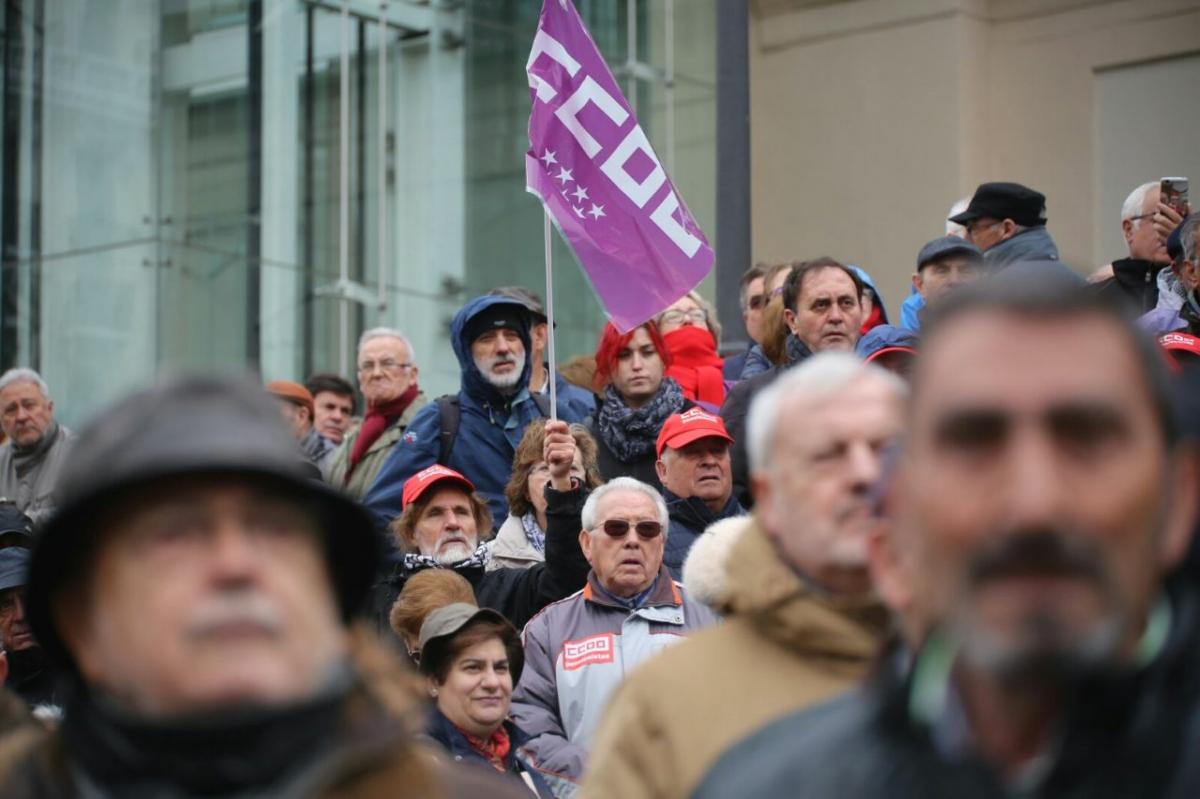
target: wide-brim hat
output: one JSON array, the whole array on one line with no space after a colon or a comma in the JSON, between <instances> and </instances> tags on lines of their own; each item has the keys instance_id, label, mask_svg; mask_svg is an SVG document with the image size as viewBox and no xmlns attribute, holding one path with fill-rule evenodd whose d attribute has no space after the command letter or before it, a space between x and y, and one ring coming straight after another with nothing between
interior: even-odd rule
<instances>
[{"instance_id":1,"label":"wide-brim hat","mask_svg":"<svg viewBox=\"0 0 1200 799\"><path fill-rule=\"evenodd\" d=\"M168 480L226 476L267 485L305 504L324 533L325 557L342 616L348 622L362 607L382 557L382 542L365 510L342 493L310 477L309 467L271 398L259 385L230 378L197 377L172 380L124 399L82 428L58 481L59 506L43 526L36 540L28 575L26 613L34 635L51 658L69 667L73 662L58 633L52 611L58 592L87 574L96 544L96 523L121 502L136 502L140 491L151 492Z\"/></svg>"}]
</instances>

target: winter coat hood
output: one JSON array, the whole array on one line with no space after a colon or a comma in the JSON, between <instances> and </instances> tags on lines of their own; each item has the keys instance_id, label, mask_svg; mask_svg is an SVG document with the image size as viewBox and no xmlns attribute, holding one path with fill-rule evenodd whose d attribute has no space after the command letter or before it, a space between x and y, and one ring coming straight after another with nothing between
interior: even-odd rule
<instances>
[{"instance_id":1,"label":"winter coat hood","mask_svg":"<svg viewBox=\"0 0 1200 799\"><path fill-rule=\"evenodd\" d=\"M749 517L745 521L746 525L727 560L728 570L726 590L728 615L750 617L761 634L795 651L811 655L847 660L869 660L878 649L887 627L888 613L875 596L849 598L826 595L806 584L780 557L771 541L756 519Z\"/></svg>"},{"instance_id":2,"label":"winter coat hood","mask_svg":"<svg viewBox=\"0 0 1200 799\"><path fill-rule=\"evenodd\" d=\"M524 366L517 384L518 390L507 398L493 386L476 367L471 350L472 342L467 340L466 329L471 319L488 309L500 305L511 306L514 312L528 318L528 310L520 303L507 297L486 295L469 300L455 315L451 323L451 342L460 366L461 376L461 390L479 402L499 407L505 406L523 389L527 387L531 370L532 348L528 325L517 331L524 348Z\"/></svg>"}]
</instances>

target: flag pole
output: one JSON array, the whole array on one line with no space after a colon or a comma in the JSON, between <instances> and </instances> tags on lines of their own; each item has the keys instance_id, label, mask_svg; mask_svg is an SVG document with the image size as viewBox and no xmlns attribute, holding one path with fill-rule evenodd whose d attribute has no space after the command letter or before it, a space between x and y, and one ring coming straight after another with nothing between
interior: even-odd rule
<instances>
[{"instance_id":1,"label":"flag pole","mask_svg":"<svg viewBox=\"0 0 1200 799\"><path fill-rule=\"evenodd\" d=\"M555 346L555 329L554 296L552 270L552 229L549 211L543 203L546 298L547 332L547 354L548 362L546 378L549 388L551 420L557 421L556 361Z\"/></svg>"}]
</instances>

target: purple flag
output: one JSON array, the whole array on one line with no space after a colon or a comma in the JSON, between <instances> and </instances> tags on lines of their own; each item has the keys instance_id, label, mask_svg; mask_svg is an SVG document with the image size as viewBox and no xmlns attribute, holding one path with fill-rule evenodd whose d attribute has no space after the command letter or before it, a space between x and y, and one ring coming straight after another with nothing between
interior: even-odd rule
<instances>
[{"instance_id":1,"label":"purple flag","mask_svg":"<svg viewBox=\"0 0 1200 799\"><path fill-rule=\"evenodd\" d=\"M623 332L639 326L696 286L710 270L715 257L704 235L684 205L570 0L545 0L527 67L532 105L529 127L530 149L526 155L526 188L541 200L574 251L613 323Z\"/></svg>"}]
</instances>

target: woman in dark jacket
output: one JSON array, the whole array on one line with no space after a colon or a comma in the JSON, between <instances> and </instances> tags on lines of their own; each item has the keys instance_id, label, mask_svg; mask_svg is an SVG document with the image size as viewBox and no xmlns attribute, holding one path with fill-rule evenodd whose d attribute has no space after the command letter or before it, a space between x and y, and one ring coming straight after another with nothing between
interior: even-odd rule
<instances>
[{"instance_id":1,"label":"woman in dark jacket","mask_svg":"<svg viewBox=\"0 0 1200 799\"><path fill-rule=\"evenodd\" d=\"M607 480L620 476L631 476L662 491L655 467L657 435L669 415L691 408L695 404L685 398L676 380L665 376L670 360L667 348L655 324L650 322L622 335L610 322L605 326L597 346L594 388L603 395L600 408L588 425L599 444L598 460L601 474Z\"/></svg>"},{"instance_id":2,"label":"woman in dark jacket","mask_svg":"<svg viewBox=\"0 0 1200 799\"><path fill-rule=\"evenodd\" d=\"M420 668L427 678L429 693L435 704L427 729L428 735L456 761L493 769L526 786L532 795L546 799L554 796L549 786L539 773L527 764L520 751L528 738L509 717L512 692L523 668L523 652L519 633L504 617L494 611L457 602L429 613L422 626L420 638Z\"/></svg>"}]
</instances>

